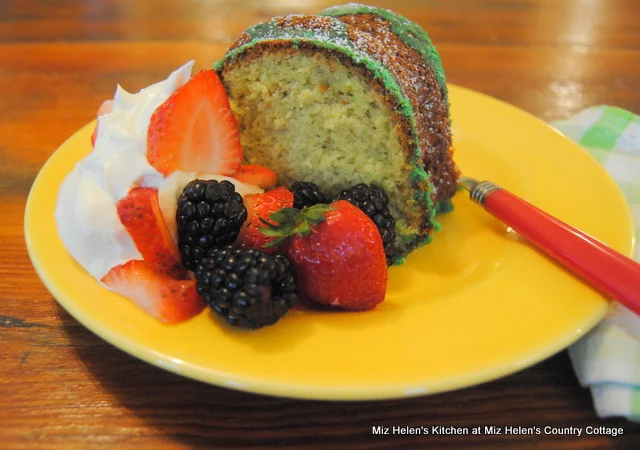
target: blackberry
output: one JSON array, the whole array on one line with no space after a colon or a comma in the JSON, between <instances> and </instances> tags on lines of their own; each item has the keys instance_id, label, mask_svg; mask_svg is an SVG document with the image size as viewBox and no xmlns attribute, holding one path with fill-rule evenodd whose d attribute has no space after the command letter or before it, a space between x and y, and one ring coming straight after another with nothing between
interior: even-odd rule
<instances>
[{"instance_id":1,"label":"blackberry","mask_svg":"<svg viewBox=\"0 0 640 450\"><path fill-rule=\"evenodd\" d=\"M388 207L389 201L388 197L384 190L374 184L368 186L364 183L360 183L348 189L342 190L338 195L336 200L346 200L363 211L376 225L381 235L387 260L387 264L390 265L395 261L396 253L395 255L396 223Z\"/></svg>"},{"instance_id":2,"label":"blackberry","mask_svg":"<svg viewBox=\"0 0 640 450\"><path fill-rule=\"evenodd\" d=\"M289 260L284 255L271 255L257 249L241 248L230 246L211 249L206 257L200 260L195 271L197 289L211 308L233 326L250 329L255 329L274 324L288 312L298 301L294 274Z\"/></svg>"},{"instance_id":3,"label":"blackberry","mask_svg":"<svg viewBox=\"0 0 640 450\"><path fill-rule=\"evenodd\" d=\"M185 187L179 198L176 218L178 230L178 245L184 266L190 270L194 270L198 260L206 256L208 251L212 248L233 243L237 238L240 230L247 217L247 212L241 195L235 191L234 185L228 181L204 180L194 180Z\"/></svg>"},{"instance_id":4,"label":"blackberry","mask_svg":"<svg viewBox=\"0 0 640 450\"><path fill-rule=\"evenodd\" d=\"M293 184L290 189L294 196L294 200L293 207L297 209L301 209L321 203L328 203L327 199L316 184L309 182L300 181Z\"/></svg>"}]
</instances>

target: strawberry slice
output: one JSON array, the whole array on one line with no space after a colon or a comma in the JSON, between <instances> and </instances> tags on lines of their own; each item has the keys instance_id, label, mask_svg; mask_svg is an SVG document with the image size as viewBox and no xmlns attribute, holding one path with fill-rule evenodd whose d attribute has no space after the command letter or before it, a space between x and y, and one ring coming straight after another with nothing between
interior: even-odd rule
<instances>
[{"instance_id":1,"label":"strawberry slice","mask_svg":"<svg viewBox=\"0 0 640 450\"><path fill-rule=\"evenodd\" d=\"M181 278L185 276L186 271L181 262L181 258L176 245L172 239L162 215L158 200L158 191L154 188L139 187L131 190L126 197L122 198L117 204L117 208L120 219L135 243L138 250L150 269L173 278Z\"/></svg>"},{"instance_id":2,"label":"strawberry slice","mask_svg":"<svg viewBox=\"0 0 640 450\"><path fill-rule=\"evenodd\" d=\"M236 120L231 110L228 98L221 82L213 70L203 70L196 74L184 85L177 90L160 106L156 109L151 118L147 136L147 158L150 164L165 176L177 170L188 172L201 172L228 175L234 174L241 165L243 157Z\"/></svg>"},{"instance_id":3,"label":"strawberry slice","mask_svg":"<svg viewBox=\"0 0 640 450\"><path fill-rule=\"evenodd\" d=\"M249 194L244 197L244 203L247 210L247 219L241 229L236 243L242 247L254 248L262 250L268 253L273 253L277 251L277 247L269 248L263 248L263 246L275 238L265 236L260 230L267 226L260 219L267 220L271 214L283 208L291 208L293 205L293 193L284 187L280 187L261 194Z\"/></svg>"},{"instance_id":4,"label":"strawberry slice","mask_svg":"<svg viewBox=\"0 0 640 450\"><path fill-rule=\"evenodd\" d=\"M277 179L277 174L272 169L258 165L241 165L233 176L233 178L245 183L257 186L263 189L271 189L276 185Z\"/></svg>"},{"instance_id":5,"label":"strawberry slice","mask_svg":"<svg viewBox=\"0 0 640 450\"><path fill-rule=\"evenodd\" d=\"M97 139L98 127L98 123L96 122L94 129L91 136L91 144L93 148Z\"/></svg>"},{"instance_id":6,"label":"strawberry slice","mask_svg":"<svg viewBox=\"0 0 640 450\"><path fill-rule=\"evenodd\" d=\"M101 105L97 112L97 117L109 113L113 110L114 100L105 100ZM91 142L92 146L95 146L95 141L97 140L98 130L98 123L97 120L91 137Z\"/></svg>"},{"instance_id":7,"label":"strawberry slice","mask_svg":"<svg viewBox=\"0 0 640 450\"><path fill-rule=\"evenodd\" d=\"M145 261L133 260L124 264L118 265L112 269L100 280L113 291L128 298L149 314L165 323L172 324L186 320L200 313L205 307L204 301L197 291L195 280L176 280L155 272Z\"/></svg>"}]
</instances>

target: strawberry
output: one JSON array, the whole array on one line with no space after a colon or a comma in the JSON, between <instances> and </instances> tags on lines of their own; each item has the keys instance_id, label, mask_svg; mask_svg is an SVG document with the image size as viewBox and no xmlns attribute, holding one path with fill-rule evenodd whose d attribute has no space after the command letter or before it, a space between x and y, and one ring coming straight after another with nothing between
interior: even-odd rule
<instances>
[{"instance_id":1,"label":"strawberry","mask_svg":"<svg viewBox=\"0 0 640 450\"><path fill-rule=\"evenodd\" d=\"M236 242L239 246L258 249L271 253L275 252L276 248L263 248L264 245L273 240L264 235L260 230L267 226L261 221L266 219L273 213L284 208L291 208L293 205L293 194L286 187L280 187L261 194L249 194L244 197L244 204L247 210L247 218L240 232Z\"/></svg>"},{"instance_id":2,"label":"strawberry","mask_svg":"<svg viewBox=\"0 0 640 450\"><path fill-rule=\"evenodd\" d=\"M114 100L105 100L101 105L97 112L98 117L105 114L109 113L113 110ZM97 120L91 137L91 142L92 146L95 146L95 141L97 140L98 128L98 123Z\"/></svg>"},{"instance_id":3,"label":"strawberry","mask_svg":"<svg viewBox=\"0 0 640 450\"><path fill-rule=\"evenodd\" d=\"M242 165L233 176L233 178L245 183L257 186L263 189L271 189L276 185L277 179L277 174L272 169L258 165Z\"/></svg>"},{"instance_id":4,"label":"strawberry","mask_svg":"<svg viewBox=\"0 0 640 450\"><path fill-rule=\"evenodd\" d=\"M351 310L370 310L384 300L387 286L387 263L382 239L374 222L361 210L347 201L341 200L328 205L319 204L301 211L294 209L284 209L270 216L269 220L280 224L270 226L262 232L271 237L278 237L269 245L276 245L288 239L287 252L296 272L298 282L297 287L299 295L320 304Z\"/></svg>"},{"instance_id":5,"label":"strawberry","mask_svg":"<svg viewBox=\"0 0 640 450\"><path fill-rule=\"evenodd\" d=\"M192 77L188 82L178 89L161 105L155 110L151 118L147 136L147 158L150 164L165 176L177 170L188 172L199 172L231 175L235 173L242 163L243 155L236 120L230 108L229 101L223 86L214 70L203 70Z\"/></svg>"},{"instance_id":6,"label":"strawberry","mask_svg":"<svg viewBox=\"0 0 640 450\"><path fill-rule=\"evenodd\" d=\"M99 116L112 112L114 107L114 101L113 99L109 99L104 101L99 108L97 112L97 116Z\"/></svg>"},{"instance_id":7,"label":"strawberry","mask_svg":"<svg viewBox=\"0 0 640 450\"><path fill-rule=\"evenodd\" d=\"M98 122L96 122L91 137L91 144L93 148L97 139L98 127Z\"/></svg>"},{"instance_id":8,"label":"strawberry","mask_svg":"<svg viewBox=\"0 0 640 450\"><path fill-rule=\"evenodd\" d=\"M120 219L135 243L138 250L150 269L173 278L185 277L186 271L181 262L181 258L176 245L172 239L162 215L158 200L158 191L154 188L137 187L129 191L128 195L120 200L117 204L117 208Z\"/></svg>"},{"instance_id":9,"label":"strawberry","mask_svg":"<svg viewBox=\"0 0 640 450\"><path fill-rule=\"evenodd\" d=\"M112 269L100 280L113 291L130 299L146 312L165 323L171 324L183 321L200 313L205 307L204 299L197 293L195 280L176 280L155 271L145 261L133 260L124 264L118 265Z\"/></svg>"}]
</instances>

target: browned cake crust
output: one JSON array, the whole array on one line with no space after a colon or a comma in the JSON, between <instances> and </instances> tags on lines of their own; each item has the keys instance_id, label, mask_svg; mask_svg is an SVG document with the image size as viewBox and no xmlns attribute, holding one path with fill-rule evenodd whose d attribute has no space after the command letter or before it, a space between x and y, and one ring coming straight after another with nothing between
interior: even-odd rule
<instances>
[{"instance_id":1,"label":"browned cake crust","mask_svg":"<svg viewBox=\"0 0 640 450\"><path fill-rule=\"evenodd\" d=\"M447 94L441 65L436 52L423 30L409 27L399 31L406 23L397 21L397 14L392 17L377 8L366 7L369 11L321 15L289 15L275 18L270 21L247 30L233 44L223 59L214 65L224 84L226 75L237 65L242 65L274 52L284 55L303 53L309 56L320 53L339 60L341 64L369 80L369 85L386 103L390 120L396 124L397 136L408 162L418 171L412 172L412 182L416 190L415 199L430 197L430 201L414 201L414 210L420 212L416 225L421 231L406 245L408 249L419 247L430 241L433 228L438 226L434 217L437 209L448 210L449 200L457 192L459 175L454 164ZM357 54L365 54L370 62L364 62ZM435 58L425 54L425 48L434 53Z\"/></svg>"},{"instance_id":2,"label":"browned cake crust","mask_svg":"<svg viewBox=\"0 0 640 450\"><path fill-rule=\"evenodd\" d=\"M349 36L355 46L379 60L394 77L413 106L420 145L422 151L424 166L435 188L435 203L451 198L458 188L458 174L452 159L452 143L447 103L431 69L426 66L421 55L414 49L405 43L391 30L389 22L380 16L369 14L356 14L336 17L346 24Z\"/></svg>"},{"instance_id":3,"label":"browned cake crust","mask_svg":"<svg viewBox=\"0 0 640 450\"><path fill-rule=\"evenodd\" d=\"M400 113L400 106L397 102L396 97L392 96L380 81L372 76L371 72L363 66L354 62L347 56L337 52L332 55L339 60L342 64L355 72L359 72L363 77L368 79L371 87L386 103L390 115L397 128L397 135L407 159L409 159L414 147L414 132L408 121L406 116ZM314 54L328 51L311 43L302 42L294 47L290 40L271 40L258 43L240 54L234 63L248 63L254 60L259 59L272 52L283 54L305 53L312 58ZM425 204L420 203L416 205L421 211L422 222L418 225L424 234L430 234L433 228L433 224ZM225 83L225 72L233 69L233 64L225 66L219 73L222 82ZM447 197L437 198L435 190L431 197L434 204ZM298 18L297 23L303 24L309 19L305 16ZM239 122L241 134L243 123ZM238 41L243 40L242 35ZM430 153L425 151L425 156ZM241 45L237 43L233 46Z\"/></svg>"},{"instance_id":4,"label":"browned cake crust","mask_svg":"<svg viewBox=\"0 0 640 450\"><path fill-rule=\"evenodd\" d=\"M459 176L452 158L453 151L449 117L448 104L432 70L426 65L420 53L404 42L392 30L389 21L375 14L351 14L335 17L347 26L347 32L352 44L381 63L394 77L413 107L424 166L435 188L434 203L439 203L452 197L457 190ZM272 19L274 23L283 28L295 28L316 31L331 29L332 18L320 16L288 15ZM397 109L396 101L372 75L369 71L360 71L371 79L372 86L377 92L382 94L393 109ZM262 52L293 47L289 40L263 42L258 46ZM230 46L232 50L251 41L251 36L245 32ZM349 58L337 52L333 52L345 65L351 62ZM255 58L260 55L255 51L246 51L243 58ZM300 48L314 48L318 51L327 51L326 49L301 44ZM398 122L403 121L400 115L396 114Z\"/></svg>"}]
</instances>

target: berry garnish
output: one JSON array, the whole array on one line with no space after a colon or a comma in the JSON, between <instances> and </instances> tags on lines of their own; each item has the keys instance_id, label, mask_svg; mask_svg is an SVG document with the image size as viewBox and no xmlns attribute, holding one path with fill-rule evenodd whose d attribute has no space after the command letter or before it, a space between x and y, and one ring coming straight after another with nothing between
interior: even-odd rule
<instances>
[{"instance_id":1,"label":"berry garnish","mask_svg":"<svg viewBox=\"0 0 640 450\"><path fill-rule=\"evenodd\" d=\"M327 199L316 184L310 182L301 181L293 183L291 190L294 196L293 208L301 209L321 203L327 203Z\"/></svg>"},{"instance_id":2,"label":"berry garnish","mask_svg":"<svg viewBox=\"0 0 640 450\"><path fill-rule=\"evenodd\" d=\"M212 248L233 243L237 238L240 230L247 217L247 212L241 195L235 191L234 185L228 181L204 180L194 180L185 187L178 200L177 216L178 238L178 244L183 264L190 270L194 270L198 260L206 256L208 251Z\"/></svg>"},{"instance_id":3,"label":"berry garnish","mask_svg":"<svg viewBox=\"0 0 640 450\"><path fill-rule=\"evenodd\" d=\"M195 280L176 280L155 271L145 261L133 260L124 264L118 265L112 269L100 280L113 291L127 297L149 314L165 323L177 323L188 319L200 313L206 307L202 297L197 293Z\"/></svg>"},{"instance_id":4,"label":"berry garnish","mask_svg":"<svg viewBox=\"0 0 640 450\"><path fill-rule=\"evenodd\" d=\"M147 137L147 159L152 166L165 176L177 170L189 172L213 173L227 175L235 173L242 163L243 155L236 120L231 110L225 90L214 70L202 70L192 77L188 82L178 89L161 105L154 112L150 121Z\"/></svg>"},{"instance_id":5,"label":"berry garnish","mask_svg":"<svg viewBox=\"0 0 640 450\"><path fill-rule=\"evenodd\" d=\"M180 253L169 232L161 212L158 199L158 189L146 187L139 187L130 190L127 196L118 201L117 209L121 222L133 240L138 250L150 269L176 279L181 278L186 275L186 271L181 262Z\"/></svg>"},{"instance_id":6,"label":"berry garnish","mask_svg":"<svg viewBox=\"0 0 640 450\"><path fill-rule=\"evenodd\" d=\"M348 189L342 190L338 195L336 200L345 200L362 210L376 225L382 238L388 266L392 264L396 257L395 251L396 225L395 221L389 209L389 199L386 193L379 187L373 184L368 186L362 182Z\"/></svg>"},{"instance_id":7,"label":"berry garnish","mask_svg":"<svg viewBox=\"0 0 640 450\"><path fill-rule=\"evenodd\" d=\"M277 179L277 174L272 169L258 165L241 165L233 176L233 177L239 181L257 186L263 189L271 189L276 185Z\"/></svg>"},{"instance_id":8,"label":"berry garnish","mask_svg":"<svg viewBox=\"0 0 640 450\"><path fill-rule=\"evenodd\" d=\"M276 323L282 317L297 303L298 299L295 289L295 278L288 259L282 255L270 255L256 249L243 249L232 246L211 249L206 257L200 261L195 271L198 292L203 296L207 304L230 324L241 328L256 329Z\"/></svg>"},{"instance_id":9,"label":"berry garnish","mask_svg":"<svg viewBox=\"0 0 640 450\"><path fill-rule=\"evenodd\" d=\"M273 240L260 232L266 226L262 221L278 210L292 207L293 203L293 195L289 190L284 187L280 187L261 194L252 194L245 196L244 202L247 209L248 217L239 234L237 244L242 247L259 249L271 254L277 250L275 247L264 248L265 244Z\"/></svg>"},{"instance_id":10,"label":"berry garnish","mask_svg":"<svg viewBox=\"0 0 640 450\"><path fill-rule=\"evenodd\" d=\"M279 245L287 241L286 250L295 270L298 281L297 288L300 296L320 304L352 310L370 310L385 299L387 280L387 266L381 236L372 220L358 208L346 201L337 201L330 205L320 204L301 210L293 208L284 209L271 215L267 222L269 226L261 232L277 239L267 245Z\"/></svg>"}]
</instances>

